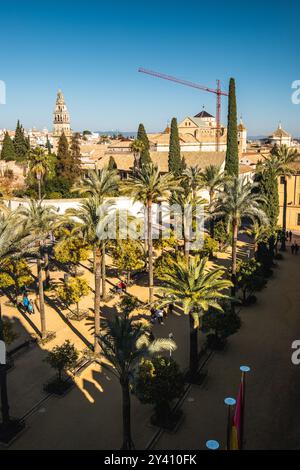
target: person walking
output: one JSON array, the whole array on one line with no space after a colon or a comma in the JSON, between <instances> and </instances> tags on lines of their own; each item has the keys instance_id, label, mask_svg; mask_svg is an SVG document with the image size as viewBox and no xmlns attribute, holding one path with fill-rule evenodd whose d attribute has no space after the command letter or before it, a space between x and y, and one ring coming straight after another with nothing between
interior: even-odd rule
<instances>
[{"instance_id":1,"label":"person walking","mask_svg":"<svg viewBox=\"0 0 300 470\"><path fill-rule=\"evenodd\" d=\"M174 305L172 302L168 304L166 318L170 315L172 315L174 311Z\"/></svg>"},{"instance_id":2,"label":"person walking","mask_svg":"<svg viewBox=\"0 0 300 470\"><path fill-rule=\"evenodd\" d=\"M23 305L25 312L28 312L28 307L29 301L27 293L24 293L23 296Z\"/></svg>"},{"instance_id":3,"label":"person walking","mask_svg":"<svg viewBox=\"0 0 300 470\"><path fill-rule=\"evenodd\" d=\"M34 314L34 306L32 300L29 300L27 308L27 310L30 315Z\"/></svg>"},{"instance_id":4,"label":"person walking","mask_svg":"<svg viewBox=\"0 0 300 470\"><path fill-rule=\"evenodd\" d=\"M291 243L292 239L292 234L293 236L291 229L289 232L289 240Z\"/></svg>"},{"instance_id":5,"label":"person walking","mask_svg":"<svg viewBox=\"0 0 300 470\"><path fill-rule=\"evenodd\" d=\"M291 246L291 253L294 254L295 252L295 243L293 242Z\"/></svg>"},{"instance_id":6,"label":"person walking","mask_svg":"<svg viewBox=\"0 0 300 470\"><path fill-rule=\"evenodd\" d=\"M296 242L295 244L295 254L297 255L299 250L299 246Z\"/></svg>"}]
</instances>

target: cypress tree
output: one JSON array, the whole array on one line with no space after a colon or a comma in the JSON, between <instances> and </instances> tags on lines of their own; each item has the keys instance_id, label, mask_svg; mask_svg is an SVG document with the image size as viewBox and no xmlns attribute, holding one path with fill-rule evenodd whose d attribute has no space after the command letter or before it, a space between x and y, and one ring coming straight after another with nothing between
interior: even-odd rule
<instances>
[{"instance_id":1,"label":"cypress tree","mask_svg":"<svg viewBox=\"0 0 300 470\"><path fill-rule=\"evenodd\" d=\"M18 119L15 134L14 142L14 146L16 155L16 160L19 161L24 161L28 152L30 146L29 144L29 140L25 138L24 134L24 130Z\"/></svg>"},{"instance_id":2,"label":"cypress tree","mask_svg":"<svg viewBox=\"0 0 300 470\"><path fill-rule=\"evenodd\" d=\"M140 154L140 160L139 162L140 166L151 163L150 152L150 146L148 138L143 124L141 123L140 123L138 128L137 139L138 140L144 143L144 147Z\"/></svg>"},{"instance_id":3,"label":"cypress tree","mask_svg":"<svg viewBox=\"0 0 300 470\"><path fill-rule=\"evenodd\" d=\"M4 137L2 149L0 158L1 160L10 161L16 160L16 155L14 146L13 142L8 133L9 132L6 132Z\"/></svg>"},{"instance_id":4,"label":"cypress tree","mask_svg":"<svg viewBox=\"0 0 300 470\"><path fill-rule=\"evenodd\" d=\"M63 132L59 138L57 156L56 170L57 176L62 178L69 182L69 183L73 183L74 179L73 168L73 161L69 147L68 141L66 136Z\"/></svg>"},{"instance_id":5,"label":"cypress tree","mask_svg":"<svg viewBox=\"0 0 300 470\"><path fill-rule=\"evenodd\" d=\"M47 135L46 148L48 151L48 155L52 155L51 154L52 147L48 137Z\"/></svg>"},{"instance_id":6,"label":"cypress tree","mask_svg":"<svg viewBox=\"0 0 300 470\"><path fill-rule=\"evenodd\" d=\"M72 167L72 171L74 179L78 178L80 174L81 170L81 162L80 141L80 135L79 133L75 133L72 138L71 145L71 149Z\"/></svg>"},{"instance_id":7,"label":"cypress tree","mask_svg":"<svg viewBox=\"0 0 300 470\"><path fill-rule=\"evenodd\" d=\"M237 115L236 97L235 88L235 80L231 77L229 85L228 112L227 139L227 146L225 166L225 170L228 175L234 176L238 176L239 170L238 145Z\"/></svg>"},{"instance_id":8,"label":"cypress tree","mask_svg":"<svg viewBox=\"0 0 300 470\"><path fill-rule=\"evenodd\" d=\"M270 230L273 233L275 233L278 222L279 212L279 206L278 183L277 177L270 169L266 169L260 173L256 176L256 180L258 183L258 190L260 194L264 197L265 201L262 205L263 209L268 217Z\"/></svg>"},{"instance_id":9,"label":"cypress tree","mask_svg":"<svg viewBox=\"0 0 300 470\"><path fill-rule=\"evenodd\" d=\"M173 175L177 177L180 176L184 168L185 163L184 159L181 159L180 148L179 136L177 123L177 119L174 117L171 122L170 138L169 151L168 161L169 171L173 173Z\"/></svg>"},{"instance_id":10,"label":"cypress tree","mask_svg":"<svg viewBox=\"0 0 300 470\"><path fill-rule=\"evenodd\" d=\"M117 165L113 156L110 156L109 160L108 167L109 170L113 170L117 169Z\"/></svg>"}]
</instances>

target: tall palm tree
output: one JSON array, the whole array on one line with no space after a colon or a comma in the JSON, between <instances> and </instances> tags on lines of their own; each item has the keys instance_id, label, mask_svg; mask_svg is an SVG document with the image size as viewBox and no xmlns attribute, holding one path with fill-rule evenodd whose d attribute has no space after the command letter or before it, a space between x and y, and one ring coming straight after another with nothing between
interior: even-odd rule
<instances>
[{"instance_id":1,"label":"tall palm tree","mask_svg":"<svg viewBox=\"0 0 300 470\"><path fill-rule=\"evenodd\" d=\"M50 170L51 166L49 156L44 149L38 147L34 149L31 149L29 153L29 168L31 173L35 175L38 183L38 195L40 201L41 199L41 185L44 177L46 173Z\"/></svg>"},{"instance_id":2,"label":"tall palm tree","mask_svg":"<svg viewBox=\"0 0 300 470\"><path fill-rule=\"evenodd\" d=\"M194 257L189 264L185 258L178 261L174 261L169 270L160 277L163 282L162 292L165 297L169 296L168 303L172 297L175 303L182 307L184 314L188 315L190 328L190 358L189 365L190 377L193 378L197 372L198 360L198 339L199 319L211 306L223 312L220 303L220 299L229 298L223 291L232 286L231 281L223 278L225 270L221 268L217 268L209 270L206 268L207 258Z\"/></svg>"},{"instance_id":3,"label":"tall palm tree","mask_svg":"<svg viewBox=\"0 0 300 470\"><path fill-rule=\"evenodd\" d=\"M224 172L221 171L221 167L217 165L210 165L201 171L201 181L202 185L208 190L209 194L209 202L211 208L212 204L215 198L216 191L220 190L226 180ZM210 234L212 238L214 235L214 219L215 218L211 217L210 222Z\"/></svg>"},{"instance_id":4,"label":"tall palm tree","mask_svg":"<svg viewBox=\"0 0 300 470\"><path fill-rule=\"evenodd\" d=\"M219 193L218 197L214 204L215 216L222 216L226 218L228 225L232 230L232 278L233 284L232 295L235 295L236 279L237 255L237 242L238 234L241 224L243 218L249 218L252 222L257 221L261 223L267 223L267 217L261 206L265 199L254 191L257 185L246 181L245 178L241 178L234 176L227 180L223 192Z\"/></svg>"},{"instance_id":5,"label":"tall palm tree","mask_svg":"<svg viewBox=\"0 0 300 470\"><path fill-rule=\"evenodd\" d=\"M124 193L134 198L134 201L138 201L143 203L146 209L148 253L149 277L149 301L153 302L154 295L153 290L153 251L152 228L152 209L153 203L157 203L169 197L171 191L181 191L181 189L171 174L160 175L160 173L157 166L151 163L136 169L134 174L129 177L123 189Z\"/></svg>"},{"instance_id":6,"label":"tall palm tree","mask_svg":"<svg viewBox=\"0 0 300 470\"><path fill-rule=\"evenodd\" d=\"M119 381L122 389L123 440L122 450L128 450L134 447L131 434L131 413L130 384L142 359L143 358L156 355L174 350L176 346L173 340L161 338L150 342L149 337L149 333L141 323L134 321L132 317L125 315L123 316L116 316L110 320L106 320L105 325L105 331L99 335L99 342L101 347L102 353L109 363L111 367L110 369Z\"/></svg>"},{"instance_id":7,"label":"tall palm tree","mask_svg":"<svg viewBox=\"0 0 300 470\"><path fill-rule=\"evenodd\" d=\"M191 190L194 198L195 200L197 192L203 185L202 182L202 173L200 167L197 165L189 167L187 167L183 172L183 182L187 184L188 189Z\"/></svg>"},{"instance_id":8,"label":"tall palm tree","mask_svg":"<svg viewBox=\"0 0 300 470\"><path fill-rule=\"evenodd\" d=\"M87 177L82 180L72 189L80 194L87 194L97 199L99 205L104 203L105 198L118 195L118 193L120 180L118 170L105 167L103 168L89 173ZM105 301L106 295L106 244L104 240L102 240L101 247L101 263L102 277L101 275L102 283L102 296Z\"/></svg>"},{"instance_id":9,"label":"tall palm tree","mask_svg":"<svg viewBox=\"0 0 300 470\"><path fill-rule=\"evenodd\" d=\"M94 339L94 349L95 353L99 353L99 344L97 340L97 337L100 331L100 305L101 297L100 293L101 285L101 240L98 234L99 225L106 225L109 210L112 206L107 206L108 211L102 212L98 197L91 196L83 201L77 209L70 209L66 211L67 222L73 226L73 232L79 231L88 244L93 247L94 269L95 288L94 301L94 330L95 334Z\"/></svg>"},{"instance_id":10,"label":"tall palm tree","mask_svg":"<svg viewBox=\"0 0 300 470\"><path fill-rule=\"evenodd\" d=\"M39 305L41 324L41 334L42 338L47 337L45 309L42 260L45 259L46 247L46 243L53 226L53 225L57 218L57 209L53 206L46 206L41 199L41 201L30 200L29 205L19 207L16 214L17 219L24 224L27 229L31 233L35 240L36 244L36 248L34 252L36 258L38 279ZM46 255L46 267L47 269L48 259Z\"/></svg>"},{"instance_id":11,"label":"tall palm tree","mask_svg":"<svg viewBox=\"0 0 300 470\"><path fill-rule=\"evenodd\" d=\"M193 226L193 222L197 222L197 218L199 215L196 210L201 206L203 207L207 204L206 200L198 196L192 191L187 190L179 192L176 191L172 193L170 200L171 208L174 208L173 204L179 207L180 211L180 216L182 224L183 239L184 245L184 254L188 262L189 260L190 245ZM197 237L197 231L196 234Z\"/></svg>"},{"instance_id":12,"label":"tall palm tree","mask_svg":"<svg viewBox=\"0 0 300 470\"><path fill-rule=\"evenodd\" d=\"M284 145L279 146L281 147L276 147L274 151L274 161L277 175L282 177L284 193L283 204L282 227L284 235L281 240L281 245L280 250L285 251L286 249L285 237L286 231L286 226L287 204L287 178L288 178L295 173L294 169L292 168L292 164L297 158L299 156L296 149L292 149Z\"/></svg>"},{"instance_id":13,"label":"tall palm tree","mask_svg":"<svg viewBox=\"0 0 300 470\"><path fill-rule=\"evenodd\" d=\"M140 159L141 152L145 149L145 145L141 140L137 139L136 139L131 143L130 148L134 155L134 168L135 168L139 167Z\"/></svg>"}]
</instances>

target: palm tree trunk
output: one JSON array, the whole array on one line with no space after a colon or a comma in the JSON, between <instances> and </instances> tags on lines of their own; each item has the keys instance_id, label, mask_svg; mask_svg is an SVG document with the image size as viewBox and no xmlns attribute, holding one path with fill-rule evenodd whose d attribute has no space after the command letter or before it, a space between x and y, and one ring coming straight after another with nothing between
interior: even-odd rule
<instances>
[{"instance_id":1,"label":"palm tree trunk","mask_svg":"<svg viewBox=\"0 0 300 470\"><path fill-rule=\"evenodd\" d=\"M189 242L184 235L184 253L187 263L189 263Z\"/></svg>"},{"instance_id":2,"label":"palm tree trunk","mask_svg":"<svg viewBox=\"0 0 300 470\"><path fill-rule=\"evenodd\" d=\"M212 216L210 219L210 235L213 239L214 237L214 220ZM210 202L210 206L212 203L214 198L214 194L215 194L213 190L210 190L209 192Z\"/></svg>"},{"instance_id":3,"label":"palm tree trunk","mask_svg":"<svg viewBox=\"0 0 300 470\"><path fill-rule=\"evenodd\" d=\"M237 259L237 245L238 229L238 225L236 221L233 221L232 226L232 277L232 281L233 285L232 290L232 296L235 296L236 288L236 279Z\"/></svg>"},{"instance_id":4,"label":"palm tree trunk","mask_svg":"<svg viewBox=\"0 0 300 470\"><path fill-rule=\"evenodd\" d=\"M283 210L283 221L282 219L283 235L281 241L281 245L280 250L282 251L286 251L286 225L287 205L287 181L285 177L283 187L284 191Z\"/></svg>"},{"instance_id":5,"label":"palm tree trunk","mask_svg":"<svg viewBox=\"0 0 300 470\"><path fill-rule=\"evenodd\" d=\"M50 278L49 261L49 255L46 246L44 256L45 274L45 286L48 287L50 283Z\"/></svg>"},{"instance_id":6,"label":"palm tree trunk","mask_svg":"<svg viewBox=\"0 0 300 470\"><path fill-rule=\"evenodd\" d=\"M130 398L129 385L128 378L124 379L120 379L120 383L122 388L122 400L123 422L123 439L122 450L129 450L133 448L133 444L131 436L131 405Z\"/></svg>"},{"instance_id":7,"label":"palm tree trunk","mask_svg":"<svg viewBox=\"0 0 300 470\"><path fill-rule=\"evenodd\" d=\"M148 238L148 246L149 278L149 302L152 303L153 301L153 251L152 230L152 201L148 199L147 206L147 222L148 234L147 232Z\"/></svg>"},{"instance_id":8,"label":"palm tree trunk","mask_svg":"<svg viewBox=\"0 0 300 470\"><path fill-rule=\"evenodd\" d=\"M198 328L195 328L195 323L192 314L189 315L190 331L190 353L189 370L191 378L196 374L198 366Z\"/></svg>"},{"instance_id":9,"label":"palm tree trunk","mask_svg":"<svg viewBox=\"0 0 300 470\"><path fill-rule=\"evenodd\" d=\"M102 246L102 256L101 260L102 278L102 299L105 300L106 298L106 268L105 249L105 243L103 243Z\"/></svg>"},{"instance_id":10,"label":"palm tree trunk","mask_svg":"<svg viewBox=\"0 0 300 470\"><path fill-rule=\"evenodd\" d=\"M41 261L41 254L39 254L37 260L38 283L39 299L40 321L41 319L41 334L42 338L45 338L46 334L46 328L45 307L44 296L43 279L43 275Z\"/></svg>"},{"instance_id":11,"label":"palm tree trunk","mask_svg":"<svg viewBox=\"0 0 300 470\"><path fill-rule=\"evenodd\" d=\"M97 247L95 251L95 284L94 307L94 323L95 321L94 327L95 331L94 342L94 352L99 354L100 348L98 340L98 336L100 331L100 299L101 277L101 256L100 247Z\"/></svg>"}]
</instances>

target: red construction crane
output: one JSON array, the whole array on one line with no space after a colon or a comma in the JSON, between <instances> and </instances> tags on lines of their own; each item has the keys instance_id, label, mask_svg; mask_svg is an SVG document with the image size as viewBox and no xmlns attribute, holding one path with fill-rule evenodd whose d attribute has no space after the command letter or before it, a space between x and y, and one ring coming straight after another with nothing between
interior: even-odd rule
<instances>
[{"instance_id":1,"label":"red construction crane","mask_svg":"<svg viewBox=\"0 0 300 470\"><path fill-rule=\"evenodd\" d=\"M149 75L178 83L187 86L202 90L208 92L216 94L216 145L217 151L219 151L220 145L220 128L221 106L221 96L228 96L228 93L221 90L220 85L220 80L217 80L217 87L218 88L214 89L185 80L179 79L175 77L156 72L142 68L138 68L138 72L144 73Z\"/></svg>"}]
</instances>

